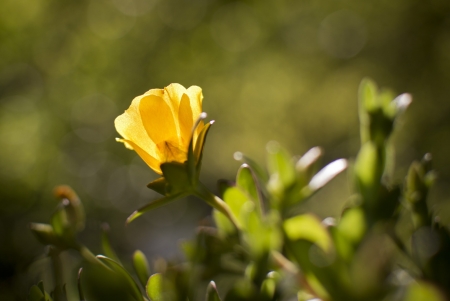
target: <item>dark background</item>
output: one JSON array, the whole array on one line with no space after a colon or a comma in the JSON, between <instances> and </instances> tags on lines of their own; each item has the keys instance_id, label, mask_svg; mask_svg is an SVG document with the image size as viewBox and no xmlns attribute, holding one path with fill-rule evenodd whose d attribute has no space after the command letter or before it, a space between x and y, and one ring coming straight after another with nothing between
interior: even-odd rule
<instances>
[{"instance_id":1,"label":"dark background","mask_svg":"<svg viewBox=\"0 0 450 301\"><path fill-rule=\"evenodd\" d=\"M233 158L234 151L241 151L263 164L265 157L265 144L275 139L294 154L301 154L317 144L325 149L324 164L340 157L354 158L359 148L357 105L357 90L362 77L371 77L382 87L392 88L396 93L411 92L414 101L402 119L393 141L396 146L397 167L395 177L399 182L410 162L431 151L441 178L433 194L434 199L447 200L450 173L450 2L445 0L420 1L410 0L261 1L179 0L1 0L0 7L0 300L14 300L14 294L23 298L30 285L41 279L51 283L43 248L28 230L28 222L48 222L56 203L52 195L53 187L60 184L70 184L82 198L88 217L86 229L79 238L96 253L100 253L100 226L102 222L110 223L112 243L126 263L135 249L142 249L152 261L157 257L176 258L179 239L191 237L197 224L206 218L210 209L199 200L187 199L149 213L125 228L125 219L134 210L158 196L144 186L157 176L133 153L115 141L114 119L127 108L133 98L152 88L162 88L173 82L202 87L204 95L203 110L216 122L210 132L204 154L202 180L213 189L219 178L232 179L239 165ZM317 196L312 207L321 216L336 215L349 193L346 176L342 175ZM79 257L69 251L64 257L67 275L75 275Z\"/></svg>"}]
</instances>

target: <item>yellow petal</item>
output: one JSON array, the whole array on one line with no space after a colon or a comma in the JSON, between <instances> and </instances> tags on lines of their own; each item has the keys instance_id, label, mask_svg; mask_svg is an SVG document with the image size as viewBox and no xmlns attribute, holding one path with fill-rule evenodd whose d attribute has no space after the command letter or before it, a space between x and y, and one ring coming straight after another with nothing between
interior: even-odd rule
<instances>
[{"instance_id":1,"label":"yellow petal","mask_svg":"<svg viewBox=\"0 0 450 301\"><path fill-rule=\"evenodd\" d=\"M192 86L187 89L187 93L189 97L193 116L194 116L194 121L196 121L201 113L202 113L202 103L203 97L202 90L200 87L196 86Z\"/></svg>"},{"instance_id":2,"label":"yellow petal","mask_svg":"<svg viewBox=\"0 0 450 301\"><path fill-rule=\"evenodd\" d=\"M179 116L177 116L180 103L183 95L187 92L185 87L179 84L175 83L173 83L166 87L165 88L165 101L170 105L172 109L175 114L174 116L177 121L178 117Z\"/></svg>"},{"instance_id":3,"label":"yellow petal","mask_svg":"<svg viewBox=\"0 0 450 301\"><path fill-rule=\"evenodd\" d=\"M167 103L160 97L155 95L147 95L142 98L139 106L139 110L143 125L148 135L154 143L158 144L164 141L176 140L178 136L173 114Z\"/></svg>"},{"instance_id":4,"label":"yellow petal","mask_svg":"<svg viewBox=\"0 0 450 301\"><path fill-rule=\"evenodd\" d=\"M187 150L191 136L193 126L195 121L193 116L189 96L183 93L180 104L179 109L178 116L179 120L180 132L182 143L186 150Z\"/></svg>"},{"instance_id":5,"label":"yellow petal","mask_svg":"<svg viewBox=\"0 0 450 301\"><path fill-rule=\"evenodd\" d=\"M125 139L116 139L117 141L125 143L126 146L131 146L138 154L150 168L152 168L156 173L161 174L162 174L162 172L160 166L161 162L152 156L150 155L135 143L133 141Z\"/></svg>"},{"instance_id":6,"label":"yellow petal","mask_svg":"<svg viewBox=\"0 0 450 301\"><path fill-rule=\"evenodd\" d=\"M151 156L158 157L156 149L156 144L151 140L146 131L141 120L141 116L139 111L139 107L142 96L137 96L139 97L134 98L130 106L122 115L118 116L115 120L115 127L118 133L124 138L128 141L132 141Z\"/></svg>"}]
</instances>

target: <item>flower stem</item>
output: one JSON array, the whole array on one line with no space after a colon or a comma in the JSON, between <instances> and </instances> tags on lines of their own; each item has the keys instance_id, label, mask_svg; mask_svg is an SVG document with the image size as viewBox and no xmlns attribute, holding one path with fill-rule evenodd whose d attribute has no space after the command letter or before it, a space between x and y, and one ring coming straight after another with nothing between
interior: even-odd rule
<instances>
[{"instance_id":1,"label":"flower stem","mask_svg":"<svg viewBox=\"0 0 450 301\"><path fill-rule=\"evenodd\" d=\"M57 249L53 247L52 246L49 250L49 255L51 259L54 279L55 283L53 284L55 285L53 293L53 297L55 301L62 301L64 300L63 293L63 286L62 288L63 279L62 264L59 256L61 252Z\"/></svg>"},{"instance_id":2,"label":"flower stem","mask_svg":"<svg viewBox=\"0 0 450 301\"><path fill-rule=\"evenodd\" d=\"M241 227L239 222L231 211L228 205L221 199L208 190L203 184L199 182L195 188L194 194L205 201L214 208L219 211L227 217L240 233Z\"/></svg>"}]
</instances>

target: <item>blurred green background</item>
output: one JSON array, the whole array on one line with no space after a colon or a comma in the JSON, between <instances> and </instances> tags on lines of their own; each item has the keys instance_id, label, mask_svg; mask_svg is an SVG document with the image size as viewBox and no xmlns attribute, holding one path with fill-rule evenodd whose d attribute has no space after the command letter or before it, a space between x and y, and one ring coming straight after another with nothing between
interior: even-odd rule
<instances>
[{"instance_id":1,"label":"blurred green background","mask_svg":"<svg viewBox=\"0 0 450 301\"><path fill-rule=\"evenodd\" d=\"M301 154L317 144L326 150L324 163L340 157L354 157L360 147L357 111L357 89L362 78L369 75L382 87L391 87L396 93L411 92L414 99L394 140L397 147L397 175L404 175L407 165L427 152L432 152L441 179L434 192L435 198L445 198L449 191L445 184L450 178L450 4L447 0L420 1L416 0L340 0L336 1L314 0L228 1L220 0L1 0L0 8L0 300L10 300L15 293L23 297L31 284L44 277L45 259L40 259L45 251L28 230L28 222L47 222L56 203L52 195L53 187L60 184L70 184L81 197L87 211L88 221L81 240L95 252L100 252L100 226L102 222L110 223L112 243L126 261L135 249L140 248L152 259L159 257L172 258L178 256L178 239L191 237L197 225L208 215L209 209L197 199L184 200L147 214L125 228L125 219L134 210L158 196L144 186L157 176L136 155L115 141L114 119L127 108L133 98L152 88L162 88L173 82L203 87L204 97L203 110L216 122L210 132L204 154L202 180L213 189L219 178L232 179L239 165L233 158L234 151L241 151L260 162L265 160L265 144L271 140L277 140L294 154ZM317 196L315 210L322 216L335 215L350 191L344 174ZM66 261L77 262L77 255L69 253Z\"/></svg>"}]
</instances>

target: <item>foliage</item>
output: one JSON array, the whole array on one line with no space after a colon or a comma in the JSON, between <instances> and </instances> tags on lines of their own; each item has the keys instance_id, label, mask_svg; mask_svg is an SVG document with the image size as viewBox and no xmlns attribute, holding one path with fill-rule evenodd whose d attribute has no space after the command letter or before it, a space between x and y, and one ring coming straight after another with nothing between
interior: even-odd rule
<instances>
[{"instance_id":1,"label":"foliage","mask_svg":"<svg viewBox=\"0 0 450 301\"><path fill-rule=\"evenodd\" d=\"M239 152L235 157L242 162L234 181L220 183L222 199L212 194L198 179L199 168L190 174L189 169L198 163L193 155L194 147L191 140L187 162L163 163L161 167L164 185L150 184L149 188L166 195L163 200L171 195L170 187L175 187L178 193L195 195L213 206L214 225L201 225L192 240L184 241L181 247L186 259L170 261L160 259L150 264L143 252L135 251L132 260L121 262L112 248L106 233L102 236L103 255L94 256L86 247L77 241L76 234L82 230L85 219L80 201L68 187L57 188L57 195L61 201L49 224L32 224L31 229L40 242L49 246L48 254L53 263L55 285L49 294L42 282L30 289L30 300L66 300L59 256L67 249L77 250L85 260L79 273L78 284L79 300L203 300L207 301L256 300L367 300L442 301L450 298L450 231L427 202L428 191L437 177L431 166L431 154L426 154L421 161L412 162L403 184L393 181L394 160L391 136L398 124L398 119L411 102L411 95L405 94L395 97L391 92L378 89L371 80L366 79L361 82L359 93L359 109L361 146L354 162L339 158L321 168L322 150L316 146L300 157L293 157L275 141L267 145L267 163L265 168ZM322 220L314 212L306 211L304 205L318 191L346 168L354 192L337 218L329 217ZM153 208L151 202L139 215ZM135 213L129 222L138 217Z\"/></svg>"}]
</instances>

